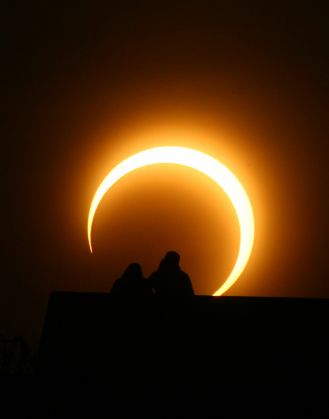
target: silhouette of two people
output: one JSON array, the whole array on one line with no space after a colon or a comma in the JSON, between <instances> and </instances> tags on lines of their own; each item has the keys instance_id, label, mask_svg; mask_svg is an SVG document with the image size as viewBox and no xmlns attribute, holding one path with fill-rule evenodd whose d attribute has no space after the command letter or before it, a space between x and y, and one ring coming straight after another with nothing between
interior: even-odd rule
<instances>
[{"instance_id":1,"label":"silhouette of two people","mask_svg":"<svg viewBox=\"0 0 329 419\"><path fill-rule=\"evenodd\" d=\"M137 263L133 263L129 265L123 274L114 284L111 291L111 295L116 296L123 296L148 297L153 294L166 297L173 296L184 297L189 296L193 296L194 292L191 281L188 275L180 268L179 263L180 257L178 253L170 250L165 256L160 263L158 270L151 274L151 276L147 279L143 278L142 267Z\"/></svg>"}]
</instances>

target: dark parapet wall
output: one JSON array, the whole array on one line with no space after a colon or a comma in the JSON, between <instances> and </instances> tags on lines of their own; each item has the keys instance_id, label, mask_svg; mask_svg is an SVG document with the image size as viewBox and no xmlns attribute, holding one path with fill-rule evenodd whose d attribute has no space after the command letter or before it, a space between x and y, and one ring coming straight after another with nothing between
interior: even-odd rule
<instances>
[{"instance_id":1,"label":"dark parapet wall","mask_svg":"<svg viewBox=\"0 0 329 419\"><path fill-rule=\"evenodd\" d=\"M56 400L75 400L75 406L93 409L106 401L115 409L140 410L141 415L149 409L158 413L160 408L169 410L179 406L184 414L195 412L199 409L199 414L210 413L216 404L229 400L233 395L251 403L256 396L271 405L271 409L279 414L286 401L292 410L299 407L303 410L321 406L321 392L325 388L319 383L328 370L328 335L329 301L322 299L261 298L241 297L198 297L186 299L171 298L163 299L154 297L143 300L128 298L115 299L105 294L71 293L53 293L50 298L39 354L38 377L45 399L54 397L53 383L62 383L56 390ZM77 400L72 396L77 388ZM240 405L232 404L232 410ZM318 399L315 405L313 396Z\"/></svg>"}]
</instances>

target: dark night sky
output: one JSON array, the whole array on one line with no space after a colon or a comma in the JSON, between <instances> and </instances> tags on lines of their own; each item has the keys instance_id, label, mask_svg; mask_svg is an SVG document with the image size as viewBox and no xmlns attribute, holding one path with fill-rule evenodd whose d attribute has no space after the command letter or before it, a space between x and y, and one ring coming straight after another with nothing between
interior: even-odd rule
<instances>
[{"instance_id":1,"label":"dark night sky","mask_svg":"<svg viewBox=\"0 0 329 419\"><path fill-rule=\"evenodd\" d=\"M112 166L130 153L152 145L159 145L160 133L175 133L187 146L189 135L213 138L200 145L223 160L240 178L253 202L256 220L256 238L253 256L240 282L229 291L230 295L265 295L329 297L328 260L328 126L327 122L328 64L328 33L327 14L321 2L312 2L306 6L293 2L249 2L226 4L204 1L130 1L124 2L82 2L70 6L63 2L9 2L2 12L2 129L2 210L3 229L0 295L0 333L24 335L33 345L38 340L49 293L53 290L106 291L127 261L118 253L130 255L137 247L125 248L126 241L120 242L108 267L101 256L93 258L88 252L85 227L89 204L97 185ZM147 254L147 239L138 246ZM210 293L211 287L200 287L200 293ZM148 260L150 269L155 269L157 262ZM210 263L203 254L200 265ZM219 242L224 255L225 242Z\"/></svg>"}]
</instances>

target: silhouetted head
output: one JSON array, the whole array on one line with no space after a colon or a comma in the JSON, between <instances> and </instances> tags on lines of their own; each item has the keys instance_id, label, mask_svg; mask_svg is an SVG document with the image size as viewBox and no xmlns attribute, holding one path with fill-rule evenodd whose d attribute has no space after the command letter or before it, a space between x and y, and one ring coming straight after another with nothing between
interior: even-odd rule
<instances>
[{"instance_id":1,"label":"silhouetted head","mask_svg":"<svg viewBox=\"0 0 329 419\"><path fill-rule=\"evenodd\" d=\"M169 251L165 256L160 263L159 270L178 270L180 269L179 264L180 256L177 252L173 251Z\"/></svg>"},{"instance_id":2,"label":"silhouetted head","mask_svg":"<svg viewBox=\"0 0 329 419\"><path fill-rule=\"evenodd\" d=\"M122 277L127 278L134 278L138 279L142 277L142 269L139 263L130 263L124 272L122 276Z\"/></svg>"}]
</instances>

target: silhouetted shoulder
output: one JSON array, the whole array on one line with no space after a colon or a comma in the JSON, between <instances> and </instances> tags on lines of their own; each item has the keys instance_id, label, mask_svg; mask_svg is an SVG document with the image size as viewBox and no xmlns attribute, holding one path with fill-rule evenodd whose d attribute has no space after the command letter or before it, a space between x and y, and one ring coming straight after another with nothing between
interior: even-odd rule
<instances>
[{"instance_id":1,"label":"silhouetted shoulder","mask_svg":"<svg viewBox=\"0 0 329 419\"><path fill-rule=\"evenodd\" d=\"M184 286L186 293L186 295L195 295L192 284L191 280L187 273L186 273L183 271L181 271L181 274L182 282L184 282Z\"/></svg>"}]
</instances>

